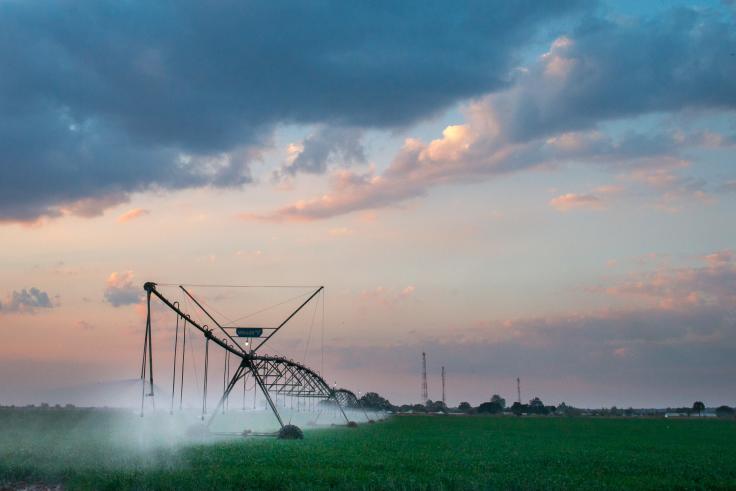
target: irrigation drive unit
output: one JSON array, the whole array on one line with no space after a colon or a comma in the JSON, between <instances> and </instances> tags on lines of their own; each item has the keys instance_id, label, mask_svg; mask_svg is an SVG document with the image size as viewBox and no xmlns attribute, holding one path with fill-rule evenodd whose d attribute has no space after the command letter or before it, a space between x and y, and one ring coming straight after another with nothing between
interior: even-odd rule
<instances>
[{"instance_id":1,"label":"irrigation drive unit","mask_svg":"<svg viewBox=\"0 0 736 491\"><path fill-rule=\"evenodd\" d=\"M262 393L283 431L291 425L285 425L271 395L282 395L292 398L325 401L337 408L347 423L351 423L345 413L344 408L362 408L354 393L350 390L331 387L320 374L301 363L284 357L260 354L259 350L323 290L322 286L317 288L294 310L274 327L254 327L227 325L218 321L184 285L177 286L191 302L195 309L199 310L217 327L213 328L194 319L192 315L182 310L178 301L172 301L159 291L155 282L144 283L147 311L141 376L142 384L141 415L143 415L145 397L154 397L151 300L155 297L176 314L176 330L174 352L174 373L172 381L171 409L173 410L177 378L176 371L180 322L183 330L180 391L184 391L184 360L187 326L193 326L205 339L202 420L206 419L207 381L210 345L225 351L226 368L224 374L229 379L215 409L206 422L208 428L238 382L250 376ZM231 356L239 361L233 375L229 374Z\"/></svg>"}]
</instances>

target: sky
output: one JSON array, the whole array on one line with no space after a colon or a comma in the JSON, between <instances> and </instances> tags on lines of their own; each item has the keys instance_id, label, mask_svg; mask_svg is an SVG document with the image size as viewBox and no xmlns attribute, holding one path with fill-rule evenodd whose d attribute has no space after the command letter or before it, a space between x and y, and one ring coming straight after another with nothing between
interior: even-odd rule
<instances>
[{"instance_id":1,"label":"sky","mask_svg":"<svg viewBox=\"0 0 736 491\"><path fill-rule=\"evenodd\" d=\"M36 2L0 0L0 34L0 404L55 401L68 389L138 377L145 318L143 283L233 285L325 285L325 293L276 338L272 349L318 368L330 382L359 392L376 391L398 404L421 399L421 352L427 352L430 399L440 399L440 367L447 368L447 404L480 403L496 393L515 401L517 376L521 379L522 398L589 407L638 407L736 404L736 167L736 5L731 1L674 2L548 1L295 2L291 1L160 2L90 0ZM197 289L195 293L233 318L294 297L294 289ZM170 377L175 321L158 309L153 321L158 378Z\"/></svg>"}]
</instances>

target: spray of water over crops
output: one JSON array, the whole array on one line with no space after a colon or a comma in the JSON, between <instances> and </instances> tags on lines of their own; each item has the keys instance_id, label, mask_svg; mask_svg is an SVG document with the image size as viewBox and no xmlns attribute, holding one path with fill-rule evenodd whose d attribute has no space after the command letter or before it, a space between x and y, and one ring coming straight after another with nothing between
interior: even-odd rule
<instances>
[{"instance_id":1,"label":"spray of water over crops","mask_svg":"<svg viewBox=\"0 0 736 491\"><path fill-rule=\"evenodd\" d=\"M215 415L210 432L202 431L205 427L200 412L193 410L175 411L173 415L166 410L149 411L143 416L130 409L36 407L0 408L0 475L15 480L44 481L51 475L57 480L65 480L65 472L79 473L138 472L154 469L174 470L184 465L182 459L193 449L233 443L244 444L262 442L265 438L257 436L245 437L238 435L245 430L268 433L278 431L279 425L272 413L264 409L231 410ZM307 436L336 424L344 425L345 419L330 409L321 413L292 411L288 408L280 407L285 423L290 422L303 428ZM361 422L367 421L363 411L347 411L348 418ZM370 418L380 418L379 414L367 413Z\"/></svg>"}]
</instances>

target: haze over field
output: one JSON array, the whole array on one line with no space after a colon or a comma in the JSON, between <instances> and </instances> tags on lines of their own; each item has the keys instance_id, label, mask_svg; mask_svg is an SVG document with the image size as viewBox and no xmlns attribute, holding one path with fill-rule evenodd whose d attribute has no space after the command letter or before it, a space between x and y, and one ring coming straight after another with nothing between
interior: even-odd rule
<instances>
[{"instance_id":1,"label":"haze over field","mask_svg":"<svg viewBox=\"0 0 736 491\"><path fill-rule=\"evenodd\" d=\"M735 404L732 375L736 369L736 54L736 5L731 1L654 2L558 0L543 2L178 2L174 4L82 0L70 3L0 1L0 332L0 405L63 401L76 391L80 398L138 376L144 328L143 282L269 285L325 285L324 360L316 337L307 342L311 310L284 333L280 350L324 371L330 382L362 392L377 391L396 404L420 401L421 351L428 352L430 399L440 399L439 366L446 366L448 406L466 400L476 405L497 392L514 401L519 375L524 397L583 406L662 406ZM153 341L165 360L174 344L172 322L160 318ZM265 304L291 296L277 291Z\"/></svg>"}]
</instances>

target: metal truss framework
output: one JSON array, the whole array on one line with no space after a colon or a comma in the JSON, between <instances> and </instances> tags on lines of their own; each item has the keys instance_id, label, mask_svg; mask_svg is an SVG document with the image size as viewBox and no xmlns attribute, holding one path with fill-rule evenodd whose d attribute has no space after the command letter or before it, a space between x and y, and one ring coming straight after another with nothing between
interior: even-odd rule
<instances>
[{"instance_id":1,"label":"metal truss framework","mask_svg":"<svg viewBox=\"0 0 736 491\"><path fill-rule=\"evenodd\" d=\"M321 375L304 365L283 357L256 354L261 347L324 288L320 287L313 293L277 327L273 328L254 349L249 350L240 345L229 333L236 326L222 326L183 286L179 287L218 328L219 332L199 323L181 310L178 302L172 302L156 289L156 283L148 282L143 285L146 292L147 311L146 326L141 373L141 379L145 381L148 374L150 394L145 394L145 383L141 403L141 415L143 415L144 399L146 395L153 397L153 369L151 325L151 296L155 297L177 314L177 344L179 319L200 331L205 336L205 378L204 382L203 419L206 412L206 398L209 343L213 342L225 351L227 356L235 356L241 360L225 388L217 406L206 423L209 426L239 380L251 376L261 391L274 415L282 428L284 423L270 394L292 397L320 399L336 406L345 420L349 422L343 408L363 409L354 393L346 389L331 388ZM173 407L176 373L176 355L175 353L174 372L174 380L172 384L172 412ZM186 329L183 336L186 344ZM182 378L184 361L182 357Z\"/></svg>"}]
</instances>

